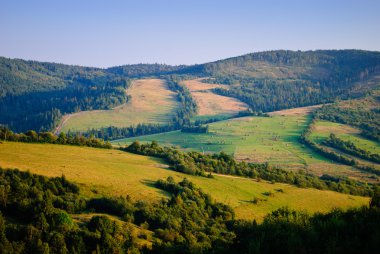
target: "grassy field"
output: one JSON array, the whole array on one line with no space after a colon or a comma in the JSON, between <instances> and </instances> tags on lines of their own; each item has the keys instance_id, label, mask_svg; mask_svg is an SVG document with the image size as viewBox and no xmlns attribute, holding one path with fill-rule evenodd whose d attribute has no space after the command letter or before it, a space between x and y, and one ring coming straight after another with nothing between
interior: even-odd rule
<instances>
[{"instance_id":1,"label":"grassy field","mask_svg":"<svg viewBox=\"0 0 380 254\"><path fill-rule=\"evenodd\" d=\"M328 136L333 132L336 136L345 141L350 141L354 143L358 147L364 150L374 153L380 154L380 145L378 142L365 138L360 135L360 130L351 126L332 122L319 120L315 124L311 135L310 136L313 141L321 144L321 142L328 138ZM375 169L380 170L380 164L365 160L355 156L345 153L342 151L328 147L325 148L332 150L338 153L351 158L357 160L360 164L368 166L373 166Z\"/></svg>"},{"instance_id":2,"label":"grassy field","mask_svg":"<svg viewBox=\"0 0 380 254\"><path fill-rule=\"evenodd\" d=\"M231 205L235 210L238 217L248 219L262 219L266 213L283 206L287 206L294 209L312 212L324 212L336 207L350 207L368 204L369 198L346 195L329 191L321 191L314 189L303 189L284 184L272 184L264 182L257 182L250 179L237 178L225 176L216 176L212 179L187 175L169 170L163 162L157 159L127 153L116 150L111 150L81 147L43 144L32 144L7 142L0 144L0 166L6 168L16 168L47 176L60 176L64 174L68 179L80 184L86 195L129 195L135 199L142 199L152 201L157 201L167 195L153 186L154 181L171 176L178 180L187 177L218 201ZM255 197L268 199L257 204L249 202ZM265 196L264 192L272 192L273 196ZM277 190L283 189L283 193Z\"/></svg>"},{"instance_id":3,"label":"grassy field","mask_svg":"<svg viewBox=\"0 0 380 254\"><path fill-rule=\"evenodd\" d=\"M65 116L63 120L62 131L67 132L68 130L77 131L85 131L91 128L98 128L111 126L122 127L126 127L140 123L167 123L172 116L178 105L176 98L176 94L168 89L164 81L157 79L143 79L134 81L129 89L127 89L127 93L132 96L130 101L127 103L111 110L103 110L85 111Z\"/></svg>"},{"instance_id":4,"label":"grassy field","mask_svg":"<svg viewBox=\"0 0 380 254\"><path fill-rule=\"evenodd\" d=\"M225 85L215 84L209 84L201 82L201 79L195 79L193 80L187 80L182 82L190 91L198 106L198 115L201 116L222 115L225 114L235 114L248 108L246 104L234 98L218 95L210 91L210 89L219 87L222 88L229 88Z\"/></svg>"},{"instance_id":5,"label":"grassy field","mask_svg":"<svg viewBox=\"0 0 380 254\"><path fill-rule=\"evenodd\" d=\"M337 136L343 140L352 142L358 147L365 150L370 151L374 153L380 154L380 145L377 141L370 140L359 135L361 131L359 129L352 127L348 125L325 121L320 120L316 122L315 127L310 137L316 142L320 143L325 139L332 133L333 133Z\"/></svg>"},{"instance_id":6,"label":"grassy field","mask_svg":"<svg viewBox=\"0 0 380 254\"><path fill-rule=\"evenodd\" d=\"M235 158L242 160L258 162L265 162L292 170L305 170L310 171L318 175L325 174L351 176L355 178L366 178L366 175L351 167L335 163L317 154L303 145L299 141L299 137L309 121L309 117L306 113L307 109L301 110L287 110L279 112L275 112L272 117L250 117L238 118L209 124L210 132L205 134L185 133L178 131L113 141L113 145L119 145L123 146L137 140L144 142L148 142L155 140L164 145L172 145L177 146L185 150L194 150L213 153L214 152L224 151L230 154L234 154Z\"/></svg>"}]
</instances>

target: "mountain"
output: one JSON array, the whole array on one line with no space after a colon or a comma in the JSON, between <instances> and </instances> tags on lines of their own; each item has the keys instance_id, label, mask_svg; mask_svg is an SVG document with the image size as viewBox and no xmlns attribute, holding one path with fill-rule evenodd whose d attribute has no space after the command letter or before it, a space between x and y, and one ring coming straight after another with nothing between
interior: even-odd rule
<instances>
[{"instance_id":1,"label":"mountain","mask_svg":"<svg viewBox=\"0 0 380 254\"><path fill-rule=\"evenodd\" d=\"M361 87L357 89L357 82L369 79L380 71L380 52L376 52L357 50L335 50L295 51L279 50L254 53L203 64L190 66L181 65L175 66L156 64L142 64L113 67L106 69L22 60L16 59L0 58L0 123L4 124L17 131L24 131L29 129L44 130L52 130L64 114L86 110L107 109L117 106L128 101L128 95L124 92L130 83L130 78L159 77L164 78L170 75L182 79L188 77L208 77L208 82L221 83L233 85L230 89L215 89L214 93L237 98L249 105L252 110L265 112L287 108L331 102L338 98L345 99L360 96L373 87Z\"/></svg>"}]
</instances>

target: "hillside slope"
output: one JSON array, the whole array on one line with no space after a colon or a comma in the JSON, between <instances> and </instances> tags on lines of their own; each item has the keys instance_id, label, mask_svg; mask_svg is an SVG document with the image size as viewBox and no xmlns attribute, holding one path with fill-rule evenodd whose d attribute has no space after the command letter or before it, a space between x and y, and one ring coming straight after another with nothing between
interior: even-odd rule
<instances>
[{"instance_id":1,"label":"hillside slope","mask_svg":"<svg viewBox=\"0 0 380 254\"><path fill-rule=\"evenodd\" d=\"M158 77L170 75L179 75L183 78L205 77L210 78L208 82L227 84L236 84L228 89L217 88L212 91L222 96L233 97L245 103L253 110L266 112L290 108L331 102L338 98L347 99L359 96L372 89L374 84L367 81L380 72L380 52L376 52L356 50L338 50L292 51L280 50L254 53L200 65L188 66L173 66L154 64L127 65L105 69L75 66L4 58L0 58L0 123L7 125L17 131L25 131L29 129L42 130L52 130L56 126L62 115L87 110L101 110L113 108L126 102L129 98L125 91L131 78Z\"/></svg>"},{"instance_id":2,"label":"hillside slope","mask_svg":"<svg viewBox=\"0 0 380 254\"><path fill-rule=\"evenodd\" d=\"M15 168L47 176L59 176L63 174L70 180L79 183L88 195L129 196L136 200L141 199L155 202L168 195L152 186L156 180L172 176L176 180L180 180L186 177L218 201L231 205L237 214L238 218L253 219L253 218L261 220L265 214L280 207L285 206L298 210L306 210L310 212L318 212L328 211L335 207L346 208L368 204L368 198L346 195L334 192L299 188L285 184L274 184L236 177L217 176L210 178L187 175L169 170L162 161L148 157L141 156L115 150L100 149L57 145L16 143L8 142L0 144L0 167ZM251 202L254 197L266 200L256 204ZM265 193L271 193L270 197ZM94 189L99 190L93 193Z\"/></svg>"},{"instance_id":3,"label":"hillside slope","mask_svg":"<svg viewBox=\"0 0 380 254\"><path fill-rule=\"evenodd\" d=\"M129 101L111 110L105 110L85 111L65 116L65 121L63 125L62 131L66 132L70 130L75 132L80 131L86 131L90 129L97 129L110 126L121 127L127 127L139 124L155 123L164 124L168 124L172 118L173 113L179 106L176 96L178 95L170 90L168 88L164 81L159 79L143 79L132 81L131 85L125 92L131 97Z\"/></svg>"}]
</instances>

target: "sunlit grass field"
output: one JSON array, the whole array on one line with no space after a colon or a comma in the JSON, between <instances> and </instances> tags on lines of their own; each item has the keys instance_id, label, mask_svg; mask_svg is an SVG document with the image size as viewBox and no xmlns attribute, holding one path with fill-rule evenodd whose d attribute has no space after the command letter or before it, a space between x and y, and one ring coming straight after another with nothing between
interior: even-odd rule
<instances>
[{"instance_id":1,"label":"sunlit grass field","mask_svg":"<svg viewBox=\"0 0 380 254\"><path fill-rule=\"evenodd\" d=\"M167 197L167 193L155 188L152 184L157 180L172 176L178 181L186 177L212 196L216 200L230 205L234 208L238 218L253 219L261 220L265 214L280 207L285 206L298 210L305 210L311 212L324 212L336 207L346 208L368 204L368 198L346 195L329 191L322 191L314 189L304 189L285 184L260 182L249 179L224 176L215 176L213 179L187 175L169 170L163 161L153 158L131 154L117 150L112 150L70 146L43 144L32 144L7 142L0 144L0 166L4 168L16 168L51 177L64 175L69 179L81 185L85 196L97 195L118 196L130 195L135 200L141 199L154 202ZM267 200L254 205L251 201L254 197ZM274 196L265 196L265 192L270 192ZM280 188L284 192L279 192Z\"/></svg>"},{"instance_id":2,"label":"sunlit grass field","mask_svg":"<svg viewBox=\"0 0 380 254\"><path fill-rule=\"evenodd\" d=\"M370 140L359 135L360 134L360 130L351 126L343 124L320 120L315 123L315 127L312 132L311 137L314 141L319 143L326 139L332 132L337 136L343 140L353 142L356 146L360 148L372 152L370 153L375 153L380 154L380 145L377 141Z\"/></svg>"},{"instance_id":3,"label":"sunlit grass field","mask_svg":"<svg viewBox=\"0 0 380 254\"><path fill-rule=\"evenodd\" d=\"M154 123L167 124L171 119L178 105L176 94L168 89L164 81L159 79L143 79L139 80L133 81L132 86L127 89L127 94L131 95L131 99L125 104L110 110L101 110L85 111L65 116L69 118L67 119L62 126L62 131L67 132L68 130L75 131L86 131L93 128L98 129L102 127L116 126L117 127L127 127L141 123Z\"/></svg>"}]
</instances>

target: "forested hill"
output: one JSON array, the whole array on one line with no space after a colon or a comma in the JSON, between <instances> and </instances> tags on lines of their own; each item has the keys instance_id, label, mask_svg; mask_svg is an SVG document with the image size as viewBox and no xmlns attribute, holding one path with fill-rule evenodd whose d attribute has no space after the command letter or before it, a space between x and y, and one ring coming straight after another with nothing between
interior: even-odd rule
<instances>
[{"instance_id":1,"label":"forested hill","mask_svg":"<svg viewBox=\"0 0 380 254\"><path fill-rule=\"evenodd\" d=\"M157 76L167 74L172 74L179 73L183 70L187 68L187 66L183 65L178 66L174 66L162 64L136 64L134 65L126 65L113 67L106 69L106 72L109 73L131 77L136 78L140 78L148 76Z\"/></svg>"},{"instance_id":2,"label":"forested hill","mask_svg":"<svg viewBox=\"0 0 380 254\"><path fill-rule=\"evenodd\" d=\"M379 86L379 82L366 82L380 74L380 52L374 52L358 50L333 50L303 51L283 51L270 51L250 54L206 64L196 67L202 70L203 75L214 77L207 82L234 84L230 89L214 89L218 94L237 98L249 105L253 110L265 112L332 102L337 99L349 99L361 96Z\"/></svg>"},{"instance_id":3,"label":"forested hill","mask_svg":"<svg viewBox=\"0 0 380 254\"><path fill-rule=\"evenodd\" d=\"M122 76L106 72L104 69L31 61L27 61L15 59L0 58L0 123L5 124L17 131L24 131L28 129L41 130L51 130L59 120L63 114L82 110L101 109L108 109L129 100L125 90L129 85L129 79Z\"/></svg>"},{"instance_id":4,"label":"forested hill","mask_svg":"<svg viewBox=\"0 0 380 254\"><path fill-rule=\"evenodd\" d=\"M228 75L249 78L282 79L287 78L317 80L328 80L332 81L341 78L346 77L350 79L359 77L364 78L369 74L380 70L380 52L357 50L326 50L304 51L276 50L278 51L269 51L253 53L199 65L192 66L182 70L182 72L203 74L207 76L223 76Z\"/></svg>"},{"instance_id":5,"label":"forested hill","mask_svg":"<svg viewBox=\"0 0 380 254\"><path fill-rule=\"evenodd\" d=\"M352 50L285 51L285 50L254 53L205 64L189 66L175 66L156 64L142 64L118 66L106 69L12 59L0 57L0 124L4 124L16 131L37 130L52 130L63 114L86 110L101 109L108 109L126 102L129 98L124 89L129 86L131 78L139 78L170 75L190 75L194 77L210 77L209 82L229 84L236 84L229 89L215 89L215 93L237 98L246 103L255 111L270 111L302 106L331 102L338 98L346 99L361 95L374 88L361 86L357 83L369 79L380 72L380 52Z\"/></svg>"}]
</instances>

